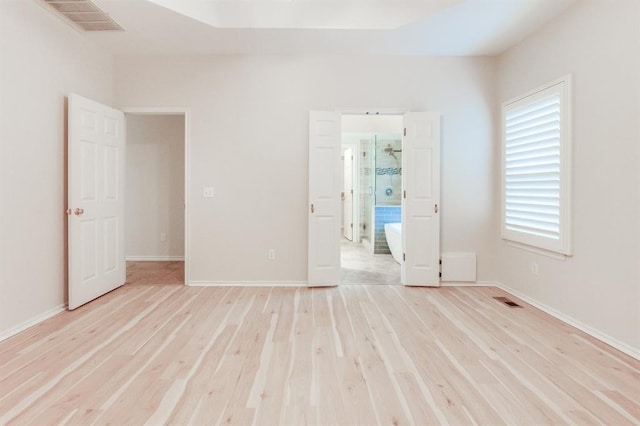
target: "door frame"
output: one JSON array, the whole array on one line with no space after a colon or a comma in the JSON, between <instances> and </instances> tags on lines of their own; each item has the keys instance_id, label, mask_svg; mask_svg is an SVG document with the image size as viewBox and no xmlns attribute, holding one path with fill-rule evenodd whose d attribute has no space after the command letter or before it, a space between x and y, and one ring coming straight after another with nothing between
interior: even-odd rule
<instances>
[{"instance_id":1,"label":"door frame","mask_svg":"<svg viewBox=\"0 0 640 426\"><path fill-rule=\"evenodd\" d=\"M399 115L403 116L407 113L412 112L411 108L397 107L391 107L377 108L373 107L371 108L339 108L335 110L341 117L345 115ZM405 208L403 200L403 209ZM440 162L440 157L437 161ZM439 232L442 231L440 227ZM404 244L404 238L403 240L403 246ZM441 181L440 186L441 188Z\"/></svg>"},{"instance_id":2,"label":"door frame","mask_svg":"<svg viewBox=\"0 0 640 426\"><path fill-rule=\"evenodd\" d=\"M189 246L190 236L189 232L191 196L190 174L190 149L191 145L190 136L190 108L180 107L123 107L118 109L126 114L141 115L183 115L185 128L184 131L184 144L185 164L184 187L185 201L184 212L185 216L184 231L184 285L190 285L190 253Z\"/></svg>"},{"instance_id":3,"label":"door frame","mask_svg":"<svg viewBox=\"0 0 640 426\"><path fill-rule=\"evenodd\" d=\"M353 228L352 235L353 241L358 242L360 241L360 233L359 200L360 196L359 189L359 162L360 148L359 143L351 142L346 143L343 141L341 146L344 157L345 149L352 149L353 156L352 173L352 188L354 192L352 199L352 216ZM344 186L344 181L345 177L343 174L343 188Z\"/></svg>"},{"instance_id":4,"label":"door frame","mask_svg":"<svg viewBox=\"0 0 640 426\"><path fill-rule=\"evenodd\" d=\"M362 116L369 115L375 116L390 115L402 116L406 113L411 111L411 109L406 107L343 107L335 109L335 110L341 117L347 115L358 115ZM355 142L342 142L342 146L349 145L354 145L357 151L357 156L355 156L354 169L355 185L359 186L359 177L358 173L360 165L360 156L361 148L360 141ZM357 207L357 213L354 220L354 229L356 226L356 221L358 225L357 231L358 241L359 243L361 239L360 220L359 212L360 204L360 195L358 192L356 201L354 203L354 211ZM364 134L360 132L358 133L350 133L351 135ZM370 224L372 228L371 230L373 233L373 224ZM343 133L341 129L341 141ZM354 231L354 240L356 237ZM371 244L375 244L373 240Z\"/></svg>"}]
</instances>

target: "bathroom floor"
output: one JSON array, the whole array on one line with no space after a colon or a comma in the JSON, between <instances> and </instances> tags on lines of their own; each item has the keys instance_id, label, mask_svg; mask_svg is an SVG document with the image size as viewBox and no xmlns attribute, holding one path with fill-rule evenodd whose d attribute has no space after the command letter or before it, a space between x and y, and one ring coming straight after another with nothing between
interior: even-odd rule
<instances>
[{"instance_id":1,"label":"bathroom floor","mask_svg":"<svg viewBox=\"0 0 640 426\"><path fill-rule=\"evenodd\" d=\"M370 253L362 244L356 243L343 239L341 242L341 263L342 269L341 280L341 284L346 285L400 285L400 265L395 261L391 255Z\"/></svg>"}]
</instances>

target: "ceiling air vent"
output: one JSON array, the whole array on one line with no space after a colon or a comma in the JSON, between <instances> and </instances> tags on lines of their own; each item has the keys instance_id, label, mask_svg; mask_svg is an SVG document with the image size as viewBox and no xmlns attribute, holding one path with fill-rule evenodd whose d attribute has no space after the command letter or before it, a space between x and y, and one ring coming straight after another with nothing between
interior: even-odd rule
<instances>
[{"instance_id":1,"label":"ceiling air vent","mask_svg":"<svg viewBox=\"0 0 640 426\"><path fill-rule=\"evenodd\" d=\"M44 0L44 2L53 8L76 26L86 31L123 31L124 29L110 17L110 16L89 0Z\"/></svg>"}]
</instances>

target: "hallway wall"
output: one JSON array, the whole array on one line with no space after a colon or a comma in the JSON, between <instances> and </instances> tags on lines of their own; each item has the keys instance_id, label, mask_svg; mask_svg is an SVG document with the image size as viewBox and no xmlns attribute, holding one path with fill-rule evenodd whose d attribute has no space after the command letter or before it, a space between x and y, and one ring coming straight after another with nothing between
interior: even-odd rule
<instances>
[{"instance_id":1,"label":"hallway wall","mask_svg":"<svg viewBox=\"0 0 640 426\"><path fill-rule=\"evenodd\" d=\"M185 188L185 115L151 115L127 114L127 159L126 163L125 248L127 259L144 260L180 260L184 258ZM166 241L160 240L163 233Z\"/></svg>"}]
</instances>

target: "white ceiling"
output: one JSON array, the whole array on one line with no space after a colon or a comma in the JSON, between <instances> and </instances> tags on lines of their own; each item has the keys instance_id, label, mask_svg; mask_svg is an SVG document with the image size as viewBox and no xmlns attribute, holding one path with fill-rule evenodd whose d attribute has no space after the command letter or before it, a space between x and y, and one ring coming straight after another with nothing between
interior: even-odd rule
<instances>
[{"instance_id":1,"label":"white ceiling","mask_svg":"<svg viewBox=\"0 0 640 426\"><path fill-rule=\"evenodd\" d=\"M573 4L577 0L92 0L127 31L87 33L87 36L116 54L393 54L470 56L499 54L521 40Z\"/></svg>"},{"instance_id":2,"label":"white ceiling","mask_svg":"<svg viewBox=\"0 0 640 426\"><path fill-rule=\"evenodd\" d=\"M395 29L411 23L440 9L461 2L460 0L281 0L148 0L189 17L219 28L289 29Z\"/></svg>"}]
</instances>

